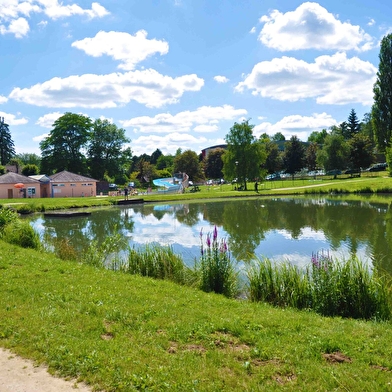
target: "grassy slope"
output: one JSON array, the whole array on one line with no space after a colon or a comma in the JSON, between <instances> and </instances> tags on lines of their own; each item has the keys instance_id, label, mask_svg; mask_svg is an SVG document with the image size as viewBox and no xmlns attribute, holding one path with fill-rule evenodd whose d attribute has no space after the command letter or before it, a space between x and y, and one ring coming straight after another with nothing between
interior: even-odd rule
<instances>
[{"instance_id":1,"label":"grassy slope","mask_svg":"<svg viewBox=\"0 0 392 392\"><path fill-rule=\"evenodd\" d=\"M66 376L76 376L96 387L111 391L143 389L162 391L235 391L279 390L324 391L329 390L372 391L389 390L392 377L392 359L390 349L391 324L324 318L311 313L277 309L265 305L233 300L164 282L94 268L70 262L65 262L48 255L11 246L0 241L0 345L22 355L48 364L52 370ZM351 362L329 363L322 354L341 351Z\"/></svg>"}]
</instances>

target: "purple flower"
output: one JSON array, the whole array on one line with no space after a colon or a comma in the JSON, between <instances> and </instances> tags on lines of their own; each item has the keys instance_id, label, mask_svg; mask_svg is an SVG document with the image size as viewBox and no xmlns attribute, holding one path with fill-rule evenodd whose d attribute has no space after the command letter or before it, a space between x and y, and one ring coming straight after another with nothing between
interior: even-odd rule
<instances>
[{"instance_id":1,"label":"purple flower","mask_svg":"<svg viewBox=\"0 0 392 392\"><path fill-rule=\"evenodd\" d=\"M215 225L213 233L213 241L215 242L217 239L218 233L216 225Z\"/></svg>"},{"instance_id":2,"label":"purple flower","mask_svg":"<svg viewBox=\"0 0 392 392\"><path fill-rule=\"evenodd\" d=\"M202 227L199 234L200 238L201 240L203 236L203 229Z\"/></svg>"},{"instance_id":3,"label":"purple flower","mask_svg":"<svg viewBox=\"0 0 392 392\"><path fill-rule=\"evenodd\" d=\"M211 247L211 243L210 234L207 235L206 243L209 248Z\"/></svg>"}]
</instances>

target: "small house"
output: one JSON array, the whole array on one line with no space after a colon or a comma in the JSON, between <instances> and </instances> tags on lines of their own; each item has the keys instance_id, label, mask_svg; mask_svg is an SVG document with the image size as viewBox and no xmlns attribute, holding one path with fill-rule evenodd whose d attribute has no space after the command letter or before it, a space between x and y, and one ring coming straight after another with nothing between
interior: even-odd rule
<instances>
[{"instance_id":1,"label":"small house","mask_svg":"<svg viewBox=\"0 0 392 392\"><path fill-rule=\"evenodd\" d=\"M41 198L41 184L38 180L13 172L9 172L5 174L0 176L0 199L27 198Z\"/></svg>"},{"instance_id":2,"label":"small house","mask_svg":"<svg viewBox=\"0 0 392 392\"><path fill-rule=\"evenodd\" d=\"M91 197L96 196L96 185L98 181L94 179L77 174L72 173L67 171L63 171L49 176L50 180L50 193L51 193L50 197Z\"/></svg>"}]
</instances>

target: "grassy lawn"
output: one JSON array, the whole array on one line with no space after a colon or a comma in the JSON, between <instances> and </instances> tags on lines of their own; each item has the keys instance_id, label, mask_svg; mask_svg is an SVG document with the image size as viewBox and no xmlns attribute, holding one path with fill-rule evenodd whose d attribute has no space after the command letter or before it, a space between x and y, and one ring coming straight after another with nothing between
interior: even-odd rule
<instances>
[{"instance_id":1,"label":"grassy lawn","mask_svg":"<svg viewBox=\"0 0 392 392\"><path fill-rule=\"evenodd\" d=\"M229 299L165 281L158 281L59 260L52 256L11 246L0 241L0 345L26 357L48 364L51 370L65 377L77 377L99 390L114 391L148 390L165 391L241 391L274 390L328 391L335 390L366 391L387 390L391 389L392 361L390 354L391 324L359 321L336 318L324 318L310 312L274 308L267 305Z\"/></svg>"},{"instance_id":2,"label":"grassy lawn","mask_svg":"<svg viewBox=\"0 0 392 392\"><path fill-rule=\"evenodd\" d=\"M230 299L166 281L159 281L101 269L79 263L62 261L49 254L16 247L0 241L0 346L49 366L51 371L66 377L75 377L88 383L97 390L114 391L148 390L153 391L376 391L392 389L392 359L390 352L391 323L320 317L313 312L274 308L265 304ZM248 191L235 191L231 185L213 186L201 186L201 191L195 193L138 195L146 201L188 200L201 198L240 197L259 197L283 194L302 194L310 189L325 192L353 192L352 197L359 197L354 193L364 189L374 191L392 189L392 179L380 175L354 179L290 180L268 183L256 193L251 182ZM34 211L56 209L111 205L121 198L82 198L1 200L0 204L29 203Z\"/></svg>"}]
</instances>

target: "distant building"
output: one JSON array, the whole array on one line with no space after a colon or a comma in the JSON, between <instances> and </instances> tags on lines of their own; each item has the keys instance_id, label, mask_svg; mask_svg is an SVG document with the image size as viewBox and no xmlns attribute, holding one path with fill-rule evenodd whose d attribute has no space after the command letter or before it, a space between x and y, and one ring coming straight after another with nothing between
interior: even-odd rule
<instances>
[{"instance_id":1,"label":"distant building","mask_svg":"<svg viewBox=\"0 0 392 392\"><path fill-rule=\"evenodd\" d=\"M227 149L227 144L220 144L222 145L217 145L209 147L206 148L202 150L202 155L203 159L207 159L208 158L208 154L212 151L218 148Z\"/></svg>"},{"instance_id":2,"label":"distant building","mask_svg":"<svg viewBox=\"0 0 392 392\"><path fill-rule=\"evenodd\" d=\"M94 179L66 171L63 171L50 176L49 175L50 180L51 190L51 197L79 197L96 196L96 185L98 181Z\"/></svg>"}]
</instances>

